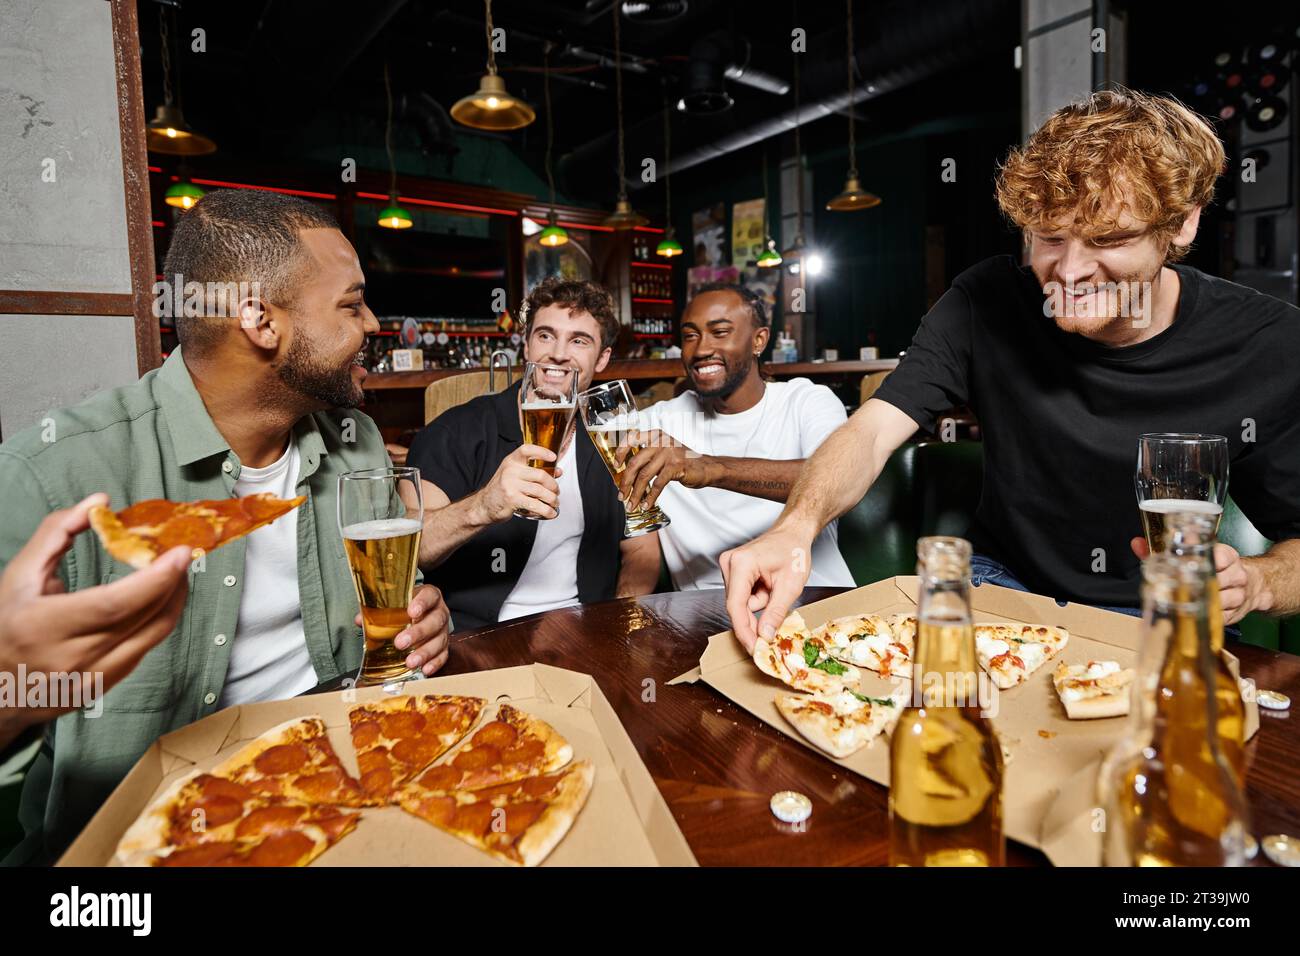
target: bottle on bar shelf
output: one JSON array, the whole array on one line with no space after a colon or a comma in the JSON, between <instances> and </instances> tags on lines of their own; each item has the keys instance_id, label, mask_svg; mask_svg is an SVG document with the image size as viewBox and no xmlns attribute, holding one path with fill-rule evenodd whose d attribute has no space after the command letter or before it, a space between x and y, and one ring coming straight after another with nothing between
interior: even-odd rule
<instances>
[{"instance_id":1,"label":"bottle on bar shelf","mask_svg":"<svg viewBox=\"0 0 1300 956\"><path fill-rule=\"evenodd\" d=\"M1201 559L1164 553L1150 556L1143 564L1143 636L1138 678L1133 684L1128 732L1103 760L1097 780L1103 830L1103 862L1109 866L1243 866L1247 813L1243 795L1220 742L1215 685L1216 670Z\"/></svg>"},{"instance_id":2,"label":"bottle on bar shelf","mask_svg":"<svg viewBox=\"0 0 1300 956\"><path fill-rule=\"evenodd\" d=\"M971 545L962 538L925 536L918 544L919 587L911 704L902 713L891 738L889 808L890 834L889 864L895 866L1003 866L1005 856L1002 808L1003 763L1000 745L981 702L979 678L969 597Z\"/></svg>"}]
</instances>

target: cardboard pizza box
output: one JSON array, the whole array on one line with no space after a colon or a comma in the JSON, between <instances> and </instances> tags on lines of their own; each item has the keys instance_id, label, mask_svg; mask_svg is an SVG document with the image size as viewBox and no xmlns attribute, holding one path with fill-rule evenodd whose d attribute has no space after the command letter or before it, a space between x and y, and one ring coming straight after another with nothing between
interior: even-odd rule
<instances>
[{"instance_id":1,"label":"cardboard pizza box","mask_svg":"<svg viewBox=\"0 0 1300 956\"><path fill-rule=\"evenodd\" d=\"M972 610L976 623L1007 622L1063 626L1071 633L1066 648L1017 687L998 692L991 720L1006 754L1003 797L1004 831L1009 838L1042 850L1056 865L1095 865L1100 862L1101 835L1097 828L1095 785L1097 764L1127 728L1128 717L1087 720L1069 720L1050 679L1057 662L1080 663L1092 660L1116 660L1124 667L1136 666L1141 636L1140 618L1071 603L1061 604L1049 597L986 584L970 589ZM799 693L761 672L730 630L711 636L698 666L670 683L703 681L755 716L830 760L883 786L889 783L888 735L879 735L870 745L845 759L834 759L805 740L782 716L773 702L778 694ZM868 613L916 612L918 578L898 575L797 609L811 629L837 617ZM863 668L862 694L887 697L892 683ZM1246 739L1259 729L1258 707L1253 700L1246 703ZM1237 675L1237 660L1227 653L1230 669Z\"/></svg>"},{"instance_id":2,"label":"cardboard pizza box","mask_svg":"<svg viewBox=\"0 0 1300 956\"><path fill-rule=\"evenodd\" d=\"M506 701L550 723L573 747L575 759L591 759L595 772L591 795L572 828L542 865L561 866L695 866L696 862L669 809L612 707L590 675L540 664L412 681L401 686L401 694L460 694L484 697L491 705ZM173 780L195 768L210 769L271 727L294 718L316 715L324 719L333 746L350 773L358 773L347 716L350 706L385 697L382 687L365 688L231 707L159 738L142 756L58 862L60 866L111 866L119 839L139 815ZM312 866L508 866L396 807L363 808L357 828L315 860Z\"/></svg>"}]
</instances>

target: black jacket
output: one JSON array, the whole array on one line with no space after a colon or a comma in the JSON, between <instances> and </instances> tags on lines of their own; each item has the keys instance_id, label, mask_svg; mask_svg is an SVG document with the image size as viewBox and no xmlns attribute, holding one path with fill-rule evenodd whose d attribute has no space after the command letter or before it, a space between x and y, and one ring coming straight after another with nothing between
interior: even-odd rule
<instances>
[{"instance_id":1,"label":"black jacket","mask_svg":"<svg viewBox=\"0 0 1300 956\"><path fill-rule=\"evenodd\" d=\"M454 503L486 485L503 460L523 443L518 410L519 382L502 392L478 397L445 412L419 432L412 444L406 464L419 468L424 479L438 486ZM516 517L481 530L434 569L425 569L425 581L441 588L456 630L496 624L501 607L518 580L530 554L537 531L537 521ZM585 604L615 597L625 516L615 485L585 431L580 425L574 438L584 520L577 573L579 599Z\"/></svg>"}]
</instances>

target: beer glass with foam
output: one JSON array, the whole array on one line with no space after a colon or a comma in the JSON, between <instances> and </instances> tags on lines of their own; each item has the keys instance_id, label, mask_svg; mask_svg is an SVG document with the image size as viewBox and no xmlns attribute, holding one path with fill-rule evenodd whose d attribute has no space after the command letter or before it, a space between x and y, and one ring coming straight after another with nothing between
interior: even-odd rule
<instances>
[{"instance_id":1,"label":"beer glass with foam","mask_svg":"<svg viewBox=\"0 0 1300 956\"><path fill-rule=\"evenodd\" d=\"M520 396L523 439L525 444L538 445L556 454L556 462L546 462L539 459L529 459L530 466L542 469L554 477L563 445L575 412L577 389L577 368L529 362L526 366ZM541 516L522 508L515 511L515 515L532 520L541 520Z\"/></svg>"},{"instance_id":2,"label":"beer glass with foam","mask_svg":"<svg viewBox=\"0 0 1300 956\"><path fill-rule=\"evenodd\" d=\"M1150 433L1139 436L1135 475L1135 485L1144 533L1152 553L1161 553L1167 550L1169 538L1169 515L1179 511L1208 515L1214 519L1216 533L1227 495L1229 465L1227 437L1218 435L1190 433Z\"/></svg>"},{"instance_id":3,"label":"beer glass with foam","mask_svg":"<svg viewBox=\"0 0 1300 956\"><path fill-rule=\"evenodd\" d=\"M404 665L407 652L397 649L393 640L411 623L407 608L411 600L416 576L423 515L420 470L410 467L388 467L349 472L339 476L338 521L362 616L365 645L360 684L388 683L422 676Z\"/></svg>"}]
</instances>

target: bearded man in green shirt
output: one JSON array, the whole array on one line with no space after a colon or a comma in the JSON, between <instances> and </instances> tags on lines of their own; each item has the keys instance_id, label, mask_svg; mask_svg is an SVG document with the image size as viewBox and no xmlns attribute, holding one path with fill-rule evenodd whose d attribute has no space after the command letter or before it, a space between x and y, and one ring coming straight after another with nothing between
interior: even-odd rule
<instances>
[{"instance_id":1,"label":"bearded man in green shirt","mask_svg":"<svg viewBox=\"0 0 1300 956\"><path fill-rule=\"evenodd\" d=\"M151 497L181 501L225 498L271 490L308 499L291 514L206 556L191 569L188 600L177 627L90 711L73 711L46 725L41 749L24 782L20 814L26 837L5 863L50 862L58 856L155 738L233 704L288 697L358 669L363 648L357 602L335 517L339 474L391 464L374 421L354 408L363 400L361 350L378 323L364 301L364 278L355 251L326 212L304 200L259 190L212 191L179 219L167 255L163 276L179 290L157 302L183 305L174 320L181 347L139 381L61 410L0 446L0 482L7 506L0 513L0 572L34 533L45 515L105 491L114 510ZM448 614L437 589L421 585L410 603L413 624L396 639L410 666L432 675L447 659ZM64 557L58 573L69 592L108 583L132 571L106 554L92 534L83 533Z\"/></svg>"}]
</instances>

